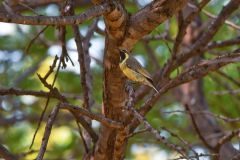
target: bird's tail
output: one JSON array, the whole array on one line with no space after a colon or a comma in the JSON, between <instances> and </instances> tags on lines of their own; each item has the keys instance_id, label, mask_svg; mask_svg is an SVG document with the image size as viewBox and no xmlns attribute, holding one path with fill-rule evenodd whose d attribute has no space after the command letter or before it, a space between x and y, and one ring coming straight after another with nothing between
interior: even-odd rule
<instances>
[{"instance_id":1,"label":"bird's tail","mask_svg":"<svg viewBox=\"0 0 240 160\"><path fill-rule=\"evenodd\" d=\"M152 80L153 79L147 78L148 82L147 80L148 83L146 84L151 87L158 93L160 92L156 89L156 88Z\"/></svg>"},{"instance_id":2,"label":"bird's tail","mask_svg":"<svg viewBox=\"0 0 240 160\"><path fill-rule=\"evenodd\" d=\"M153 84L151 84L151 86L158 94L159 92Z\"/></svg>"}]
</instances>

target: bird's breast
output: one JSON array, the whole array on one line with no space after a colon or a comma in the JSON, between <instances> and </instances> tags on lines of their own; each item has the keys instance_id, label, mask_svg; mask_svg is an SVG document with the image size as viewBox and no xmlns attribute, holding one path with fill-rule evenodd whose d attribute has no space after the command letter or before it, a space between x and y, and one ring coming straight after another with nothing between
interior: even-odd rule
<instances>
[{"instance_id":1,"label":"bird's breast","mask_svg":"<svg viewBox=\"0 0 240 160\"><path fill-rule=\"evenodd\" d=\"M120 68L124 74L127 78L133 81L140 82L142 82L144 78L143 76L129 68L127 66L125 63L123 63L119 65L120 67Z\"/></svg>"}]
</instances>

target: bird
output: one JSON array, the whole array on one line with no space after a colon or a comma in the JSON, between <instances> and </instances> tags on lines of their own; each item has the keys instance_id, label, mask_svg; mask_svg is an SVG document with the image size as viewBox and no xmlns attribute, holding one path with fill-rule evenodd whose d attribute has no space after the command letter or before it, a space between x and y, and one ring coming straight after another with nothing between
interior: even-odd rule
<instances>
[{"instance_id":1,"label":"bird","mask_svg":"<svg viewBox=\"0 0 240 160\"><path fill-rule=\"evenodd\" d=\"M131 80L131 81L138 82L151 87L158 93L160 93L159 92L154 85L153 81L151 77L151 76L134 57L130 56L128 51L124 49L119 49L120 58L119 65L119 66L121 70L127 78Z\"/></svg>"}]
</instances>

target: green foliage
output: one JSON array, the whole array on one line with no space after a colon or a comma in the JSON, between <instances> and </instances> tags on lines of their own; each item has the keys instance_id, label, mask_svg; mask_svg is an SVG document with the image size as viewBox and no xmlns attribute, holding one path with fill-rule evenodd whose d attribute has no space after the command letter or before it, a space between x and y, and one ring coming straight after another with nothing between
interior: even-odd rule
<instances>
[{"instance_id":1,"label":"green foliage","mask_svg":"<svg viewBox=\"0 0 240 160\"><path fill-rule=\"evenodd\" d=\"M57 50L53 53L49 54L49 47L60 45L58 27L49 26L42 35L46 40L37 39L31 45L28 53L26 53L26 49L30 42L39 32L44 27L36 26L30 26L25 33L17 25L11 24L15 29L14 33L0 36L0 88L5 88L16 87L30 90L41 91L39 90L49 91L42 84L38 78L36 72L43 76L47 73L55 55L58 55ZM27 152L40 115L46 103L46 98L35 98L27 97L27 104L22 96L13 98L9 96L4 97L0 97L1 117L10 117L18 114L22 114L36 117L33 119L26 119L27 122L16 122L15 124L7 126L0 126L0 142L6 146L15 153L20 153ZM176 101L175 95L171 92L167 92L159 101L147 116L146 118L154 128L161 130L164 126L193 144L200 144L189 118L185 113L179 113L167 114L163 112L185 109ZM46 159L56 159L60 157L67 159L72 157L80 159L83 155L84 149L74 118L67 112L59 114L60 124L55 125L49 146L49 150L46 154ZM221 95L213 94L215 92L230 90L236 90L240 88L231 81L216 73L212 73L203 79L204 83L204 94L212 112L234 118L239 116L240 109L239 108L240 101L239 94L225 94ZM79 99L70 99L71 102L80 106L82 105L83 90L80 81L81 76L76 70L60 69L55 85L61 93L82 97ZM94 100L93 112L97 113L101 112L103 89L103 70L101 65L96 64L90 67L93 79L93 87L92 91ZM160 39L152 41L148 43L161 67L164 65L171 56L171 52L168 47L173 48L173 42ZM136 158L135 153L131 152L132 145L140 145L142 146L152 144L161 150L166 148L158 142L148 133L143 133L130 139L127 152L127 158L132 159ZM235 38L240 32L224 24L214 38L214 41L221 41ZM141 56L146 63L146 67L151 73L155 73L155 69L147 53L142 41L135 45L133 52ZM240 64L229 65L220 71L239 81L240 77ZM226 0L218 0L213 2L204 9L214 14L218 14ZM176 16L169 20L169 38L175 39L178 29ZM163 23L148 35L151 36L156 36L166 31L166 23ZM40 131L33 149L39 149L45 124L45 121L41 126ZM138 9L131 1L126 5L126 9L133 15ZM51 99L45 117L46 118L53 107L57 104L57 100ZM88 21L78 26L82 32L87 30L89 26L93 21ZM68 41L73 38L73 34L71 26L67 26L66 39ZM231 51L240 47L238 46L233 46L214 50L216 52ZM239 123L231 124L220 122L225 128L240 127ZM171 73L171 78L175 77L184 70L180 67ZM74 10L77 14L86 10L88 7L79 7ZM56 73L56 68L48 79L48 83L51 84ZM175 137L169 136L169 141L183 145ZM204 55L207 60L217 56L210 52ZM204 23L210 19L202 13L201 18ZM240 24L239 15L238 18L231 17L231 21ZM16 79L27 73L24 79L16 83ZM15 54L20 54L19 60L14 59ZM40 8L38 13L44 13L45 8ZM35 158L36 152L32 155L29 155L29 159ZM145 102L146 98L143 98L138 106ZM104 40L98 33L94 38L101 38ZM12 104L5 108L1 107L5 104ZM32 73L29 69L37 67ZM33 13L25 12L26 16ZM74 68L80 68L77 63ZM94 48L100 44L94 44ZM69 69L71 64L67 63ZM139 84L134 87L139 87Z\"/></svg>"}]
</instances>

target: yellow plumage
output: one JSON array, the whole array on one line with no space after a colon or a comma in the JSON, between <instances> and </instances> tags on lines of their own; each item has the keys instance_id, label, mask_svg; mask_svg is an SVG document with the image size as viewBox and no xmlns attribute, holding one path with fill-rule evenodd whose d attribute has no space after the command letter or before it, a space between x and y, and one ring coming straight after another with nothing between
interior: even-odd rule
<instances>
[{"instance_id":1,"label":"yellow plumage","mask_svg":"<svg viewBox=\"0 0 240 160\"><path fill-rule=\"evenodd\" d=\"M157 92L158 92L156 88L154 86L152 79L150 75L140 64L134 57L129 56L128 52L125 50L120 50L120 62L119 64L120 68L126 77L133 81L142 83L151 87Z\"/></svg>"}]
</instances>

